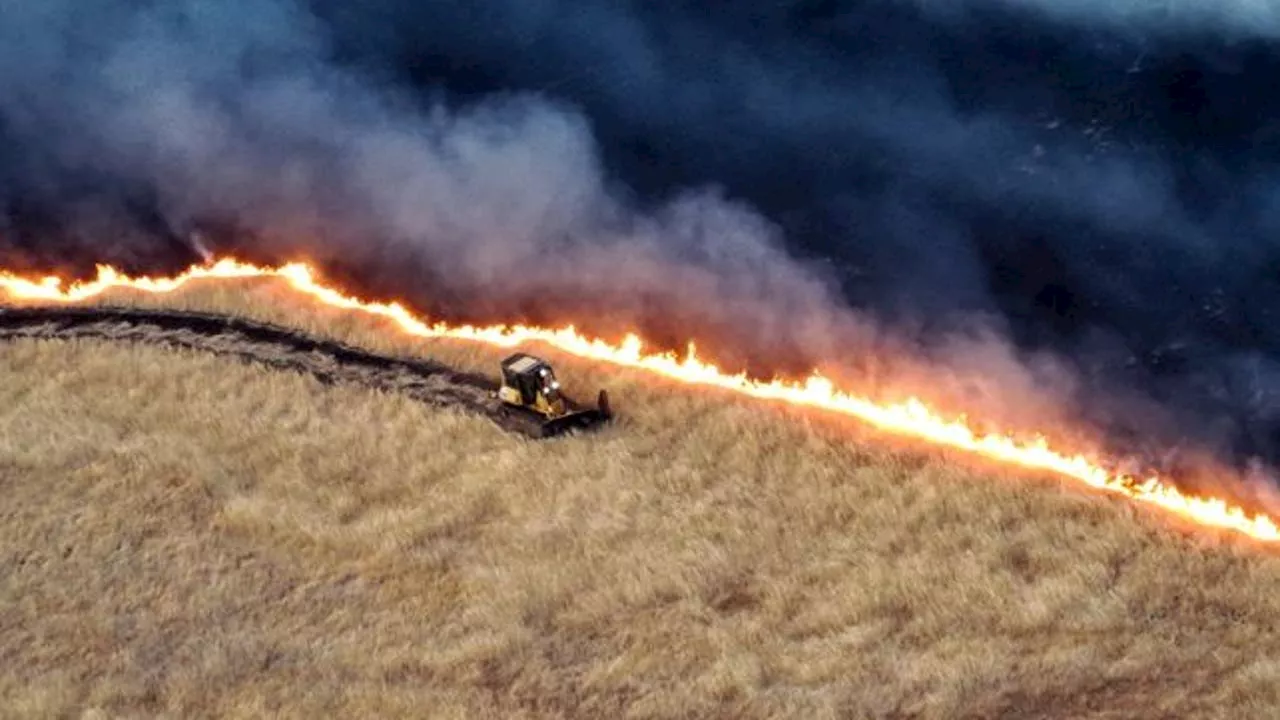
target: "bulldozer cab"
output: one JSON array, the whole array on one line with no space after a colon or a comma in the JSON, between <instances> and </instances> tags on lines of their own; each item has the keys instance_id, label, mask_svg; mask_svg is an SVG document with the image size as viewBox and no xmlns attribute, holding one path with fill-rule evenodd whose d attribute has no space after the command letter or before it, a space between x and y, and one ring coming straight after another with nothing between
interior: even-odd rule
<instances>
[{"instance_id":1,"label":"bulldozer cab","mask_svg":"<svg viewBox=\"0 0 1280 720\"><path fill-rule=\"evenodd\" d=\"M515 407L540 419L537 432L540 437L550 437L574 430L592 427L613 418L607 394L601 389L596 408L583 407L561 394L559 381L549 364L540 358L522 353L514 353L501 362L502 383L495 394L498 400L506 407Z\"/></svg>"},{"instance_id":2,"label":"bulldozer cab","mask_svg":"<svg viewBox=\"0 0 1280 720\"><path fill-rule=\"evenodd\" d=\"M503 381L505 385L517 391L523 404L533 406L538 404L539 395L543 397L548 406L553 406L558 398L560 385L551 367L544 360L522 353L517 353L505 359L502 363Z\"/></svg>"}]
</instances>

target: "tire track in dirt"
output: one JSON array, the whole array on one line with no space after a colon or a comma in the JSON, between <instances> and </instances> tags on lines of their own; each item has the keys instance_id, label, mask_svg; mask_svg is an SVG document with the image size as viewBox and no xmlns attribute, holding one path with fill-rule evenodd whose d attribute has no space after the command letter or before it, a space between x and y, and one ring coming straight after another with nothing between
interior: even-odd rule
<instances>
[{"instance_id":1,"label":"tire track in dirt","mask_svg":"<svg viewBox=\"0 0 1280 720\"><path fill-rule=\"evenodd\" d=\"M305 373L328 385L345 384L400 394L433 406L459 408L488 418L505 430L534 438L543 438L541 421L524 413L507 409L492 395L498 388L497 379L460 371L435 361L381 355L277 325L226 316L193 312L114 307L46 307L0 307L0 341L28 338L66 340L87 339L158 345L195 350L280 370Z\"/></svg>"}]
</instances>

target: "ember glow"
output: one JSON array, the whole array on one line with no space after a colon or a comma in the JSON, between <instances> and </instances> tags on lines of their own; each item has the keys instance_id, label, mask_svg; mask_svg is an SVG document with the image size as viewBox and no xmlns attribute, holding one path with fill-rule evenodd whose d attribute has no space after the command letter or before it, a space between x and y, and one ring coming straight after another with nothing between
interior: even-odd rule
<instances>
[{"instance_id":1,"label":"ember glow","mask_svg":"<svg viewBox=\"0 0 1280 720\"><path fill-rule=\"evenodd\" d=\"M816 408L853 417L887 432L965 451L993 460L1070 477L1090 486L1162 508L1203 526L1230 529L1266 542L1280 541L1280 529L1271 517L1251 514L1220 499L1194 496L1182 492L1157 474L1143 478L1114 472L1080 454L1071 455L1053 449L1042 435L1029 442L1001 434L978 434L962 420L944 418L916 399L894 404L877 403L839 389L829 380L816 374L803 381L755 380L741 374L730 374L697 358L692 343L685 357L646 350L640 337L629 335L618 345L583 336L572 326L554 329L516 325L476 326L429 323L400 304L365 301L323 284L307 264L293 263L275 267L256 266L229 258L194 267L176 276L159 278L127 276L108 266L99 266L95 280L69 285L55 277L31 279L0 270L0 285L11 297L55 303L74 303L88 300L117 287L159 294L175 291L191 281L202 279L280 278L305 295L327 305L388 318L408 334L421 337L462 339L509 347L535 342L545 343L572 355L643 370L693 385L709 385L757 398Z\"/></svg>"}]
</instances>

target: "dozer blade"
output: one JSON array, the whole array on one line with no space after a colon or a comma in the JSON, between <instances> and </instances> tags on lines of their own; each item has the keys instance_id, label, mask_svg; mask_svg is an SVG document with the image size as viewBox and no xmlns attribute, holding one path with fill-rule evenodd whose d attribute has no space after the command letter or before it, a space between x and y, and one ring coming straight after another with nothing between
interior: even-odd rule
<instances>
[{"instance_id":1,"label":"dozer blade","mask_svg":"<svg viewBox=\"0 0 1280 720\"><path fill-rule=\"evenodd\" d=\"M596 408L579 409L556 418L545 421L542 425L542 436L545 438L557 436L573 430L586 430L606 422L612 418L612 412L606 391L601 390L599 394Z\"/></svg>"},{"instance_id":2,"label":"dozer blade","mask_svg":"<svg viewBox=\"0 0 1280 720\"><path fill-rule=\"evenodd\" d=\"M557 436L575 430L584 430L589 429L604 422L608 418L597 409L589 409L571 413L543 422L542 427L542 437L547 438Z\"/></svg>"}]
</instances>

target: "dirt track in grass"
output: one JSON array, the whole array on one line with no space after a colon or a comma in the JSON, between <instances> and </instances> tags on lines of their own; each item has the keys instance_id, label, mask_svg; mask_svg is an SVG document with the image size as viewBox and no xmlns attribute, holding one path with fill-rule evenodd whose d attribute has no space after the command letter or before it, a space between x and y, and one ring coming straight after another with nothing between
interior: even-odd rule
<instances>
[{"instance_id":1,"label":"dirt track in grass","mask_svg":"<svg viewBox=\"0 0 1280 720\"><path fill-rule=\"evenodd\" d=\"M430 360L381 355L274 324L209 313L123 307L54 307L0 308L0 341L26 338L52 340L89 339L124 343L147 344L201 351L281 370L303 373L327 384L341 383L399 394L436 406L456 407L488 418L502 428L536 438L542 437L541 423L530 415L506 410L491 395L498 387L495 378L460 371Z\"/></svg>"}]
</instances>

